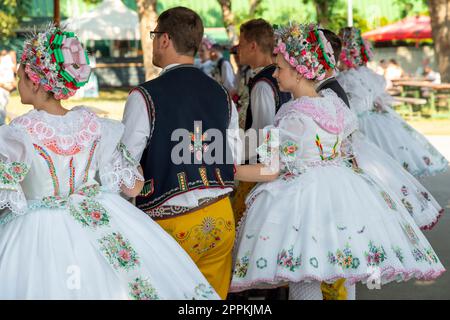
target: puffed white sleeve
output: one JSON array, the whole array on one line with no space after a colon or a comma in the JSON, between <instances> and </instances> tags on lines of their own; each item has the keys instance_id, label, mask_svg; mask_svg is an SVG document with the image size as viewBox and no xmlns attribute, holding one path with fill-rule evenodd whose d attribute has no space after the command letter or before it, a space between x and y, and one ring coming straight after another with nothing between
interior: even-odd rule
<instances>
[{"instance_id":1,"label":"puffed white sleeve","mask_svg":"<svg viewBox=\"0 0 450 320\"><path fill-rule=\"evenodd\" d=\"M98 164L100 181L103 190L119 193L122 185L130 189L134 187L137 180L142 181L144 180L138 169L139 163L131 154L121 140L124 132L124 125L117 121L106 119L100 119L101 125L102 135L99 146Z\"/></svg>"},{"instance_id":2,"label":"puffed white sleeve","mask_svg":"<svg viewBox=\"0 0 450 320\"><path fill-rule=\"evenodd\" d=\"M296 112L293 112L286 115L278 122L276 126L266 126L264 129L264 142L259 146L257 150L260 162L274 169L278 168L287 170L292 172L292 170L296 161L300 160L300 155L302 148L302 137L305 129L303 128L305 127L300 115Z\"/></svg>"},{"instance_id":3,"label":"puffed white sleeve","mask_svg":"<svg viewBox=\"0 0 450 320\"><path fill-rule=\"evenodd\" d=\"M0 127L0 210L9 209L0 214L0 224L2 223L2 219L10 212L21 215L27 211L27 201L21 186L22 182L25 178L30 169L32 160L33 152L32 142L27 134L19 129L5 125Z\"/></svg>"}]
</instances>

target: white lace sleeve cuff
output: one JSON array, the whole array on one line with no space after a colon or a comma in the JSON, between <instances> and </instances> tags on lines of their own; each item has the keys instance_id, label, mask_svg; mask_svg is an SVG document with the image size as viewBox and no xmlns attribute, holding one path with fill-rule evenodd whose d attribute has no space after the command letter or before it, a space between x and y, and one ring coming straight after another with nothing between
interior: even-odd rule
<instances>
[{"instance_id":1,"label":"white lace sleeve cuff","mask_svg":"<svg viewBox=\"0 0 450 320\"><path fill-rule=\"evenodd\" d=\"M122 185L130 189L134 188L136 180L145 181L138 169L139 164L127 149L123 143L119 143L114 153L110 163L104 166L101 170L100 177L103 188L113 192L120 192Z\"/></svg>"},{"instance_id":2,"label":"white lace sleeve cuff","mask_svg":"<svg viewBox=\"0 0 450 320\"><path fill-rule=\"evenodd\" d=\"M4 209L7 208L14 213L18 214L22 214L26 211L27 203L25 196L19 183L22 182L29 170L29 166L24 163L18 162L6 162L0 161L0 209Z\"/></svg>"}]
</instances>

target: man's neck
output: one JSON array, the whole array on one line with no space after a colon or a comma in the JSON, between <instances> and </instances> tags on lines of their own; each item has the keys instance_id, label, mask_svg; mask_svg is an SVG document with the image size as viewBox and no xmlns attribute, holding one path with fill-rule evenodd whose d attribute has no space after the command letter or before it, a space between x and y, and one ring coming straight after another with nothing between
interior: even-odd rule
<instances>
[{"instance_id":1,"label":"man's neck","mask_svg":"<svg viewBox=\"0 0 450 320\"><path fill-rule=\"evenodd\" d=\"M194 57L188 56L180 55L170 59L168 59L161 64L161 68L163 69L170 65L175 64L194 64Z\"/></svg>"},{"instance_id":2,"label":"man's neck","mask_svg":"<svg viewBox=\"0 0 450 320\"><path fill-rule=\"evenodd\" d=\"M271 56L269 55L259 55L261 56L256 56L254 60L250 66L253 70L263 67L269 66L269 65L273 64L273 61Z\"/></svg>"}]
</instances>

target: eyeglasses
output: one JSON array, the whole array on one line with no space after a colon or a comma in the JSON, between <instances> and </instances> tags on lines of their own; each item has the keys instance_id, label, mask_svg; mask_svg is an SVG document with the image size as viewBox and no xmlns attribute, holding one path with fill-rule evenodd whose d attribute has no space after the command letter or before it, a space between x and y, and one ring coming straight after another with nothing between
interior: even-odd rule
<instances>
[{"instance_id":1,"label":"eyeglasses","mask_svg":"<svg viewBox=\"0 0 450 320\"><path fill-rule=\"evenodd\" d=\"M168 32L158 31L150 31L150 39L153 40L155 38L156 34L163 34ZM169 37L170 39L170 34Z\"/></svg>"}]
</instances>

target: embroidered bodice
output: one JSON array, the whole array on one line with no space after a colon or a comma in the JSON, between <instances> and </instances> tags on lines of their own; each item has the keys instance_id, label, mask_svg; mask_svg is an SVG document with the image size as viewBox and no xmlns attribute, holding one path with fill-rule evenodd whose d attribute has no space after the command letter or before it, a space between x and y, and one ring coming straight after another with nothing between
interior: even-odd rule
<instances>
[{"instance_id":1,"label":"embroidered bodice","mask_svg":"<svg viewBox=\"0 0 450 320\"><path fill-rule=\"evenodd\" d=\"M76 107L63 116L55 116L42 111L34 110L16 119L8 126L0 127L0 138L2 142L0 149L0 172L3 178L0 184L0 208L8 207L13 211L22 212L33 202L45 200L65 199L73 194L85 193L85 188L90 186L99 185L105 190L118 192L122 183L133 188L136 179L142 179L137 170L138 165L128 153L120 141L123 131L123 125L119 122L99 118L85 107Z\"/></svg>"},{"instance_id":2,"label":"embroidered bodice","mask_svg":"<svg viewBox=\"0 0 450 320\"><path fill-rule=\"evenodd\" d=\"M315 165L325 165L331 162L343 160L340 151L342 141L350 135L357 127L357 119L332 90L327 89L322 92L322 97L303 97L288 102L283 105L275 117L275 125L264 128L266 136L264 144L257 148L263 162L273 161L274 150L277 151L282 165L289 171Z\"/></svg>"}]
</instances>

